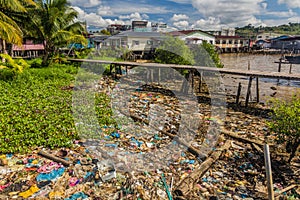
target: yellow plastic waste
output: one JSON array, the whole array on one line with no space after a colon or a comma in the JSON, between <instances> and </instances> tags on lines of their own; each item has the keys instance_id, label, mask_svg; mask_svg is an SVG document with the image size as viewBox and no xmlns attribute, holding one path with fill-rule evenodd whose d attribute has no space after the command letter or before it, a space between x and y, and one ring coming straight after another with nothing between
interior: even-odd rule
<instances>
[{"instance_id":1,"label":"yellow plastic waste","mask_svg":"<svg viewBox=\"0 0 300 200\"><path fill-rule=\"evenodd\" d=\"M49 193L49 198L52 199L59 198L63 198L64 196L64 192L60 191L53 191Z\"/></svg>"},{"instance_id":2,"label":"yellow plastic waste","mask_svg":"<svg viewBox=\"0 0 300 200\"><path fill-rule=\"evenodd\" d=\"M27 198L31 196L35 193L39 191L39 189L36 184L35 184L31 186L30 189L27 190L27 191L19 193L19 197L20 196L26 199Z\"/></svg>"}]
</instances>

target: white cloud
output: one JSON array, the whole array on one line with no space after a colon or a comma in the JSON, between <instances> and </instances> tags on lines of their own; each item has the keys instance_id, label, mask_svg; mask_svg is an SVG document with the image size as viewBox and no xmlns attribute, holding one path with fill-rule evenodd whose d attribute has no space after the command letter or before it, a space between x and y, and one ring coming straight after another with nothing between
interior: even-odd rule
<instances>
[{"instance_id":1,"label":"white cloud","mask_svg":"<svg viewBox=\"0 0 300 200\"><path fill-rule=\"evenodd\" d=\"M288 11L276 12L277 11L271 12L269 12L264 15L269 15L278 17L283 18L289 18L297 16L297 13L293 12L290 8Z\"/></svg>"},{"instance_id":2,"label":"white cloud","mask_svg":"<svg viewBox=\"0 0 300 200\"><path fill-rule=\"evenodd\" d=\"M138 11L139 13L152 14L164 14L170 12L166 7L155 6L153 5L136 3L132 3L124 1L118 1L118 2L111 4L110 5L111 9L115 15L121 15L133 13Z\"/></svg>"},{"instance_id":3,"label":"white cloud","mask_svg":"<svg viewBox=\"0 0 300 200\"><path fill-rule=\"evenodd\" d=\"M113 15L113 13L111 9L112 8L108 6L104 6L102 5L98 8L97 13L102 16Z\"/></svg>"},{"instance_id":4,"label":"white cloud","mask_svg":"<svg viewBox=\"0 0 300 200\"><path fill-rule=\"evenodd\" d=\"M149 16L146 14L142 14L142 18L145 19L149 19Z\"/></svg>"},{"instance_id":5,"label":"white cloud","mask_svg":"<svg viewBox=\"0 0 300 200\"><path fill-rule=\"evenodd\" d=\"M85 1L81 0L69 0L69 2L73 5L75 5L79 7L92 7L100 5L102 3L101 0L83 0Z\"/></svg>"},{"instance_id":6,"label":"white cloud","mask_svg":"<svg viewBox=\"0 0 300 200\"><path fill-rule=\"evenodd\" d=\"M90 26L102 27L106 27L110 24L125 24L124 21L115 19L114 20L110 19L104 19L99 15L95 13L86 13L85 11L78 7L73 7L78 13L78 19L81 21L86 21L89 27Z\"/></svg>"},{"instance_id":7,"label":"white cloud","mask_svg":"<svg viewBox=\"0 0 300 200\"><path fill-rule=\"evenodd\" d=\"M285 4L290 8L300 8L300 1L298 0L278 0L278 4Z\"/></svg>"},{"instance_id":8,"label":"white cloud","mask_svg":"<svg viewBox=\"0 0 300 200\"><path fill-rule=\"evenodd\" d=\"M212 21L216 20L217 25L230 26L234 27L237 26L243 26L250 23L254 25L258 25L262 22L256 18L256 15L259 15L263 10L264 12L267 5L263 4L265 0L237 0L233 1L219 0L209 0L211 1L203 0L192 0L192 4L205 18L198 21L198 25L205 24L209 24L208 25L212 23Z\"/></svg>"},{"instance_id":9,"label":"white cloud","mask_svg":"<svg viewBox=\"0 0 300 200\"><path fill-rule=\"evenodd\" d=\"M141 17L140 13L136 12L134 13L129 14L131 15L121 15L120 14L119 19L123 19L121 20L126 19L141 20L142 20L142 15Z\"/></svg>"},{"instance_id":10,"label":"white cloud","mask_svg":"<svg viewBox=\"0 0 300 200\"><path fill-rule=\"evenodd\" d=\"M173 25L178 28L181 29L185 29L189 27L189 22L185 20L182 21L174 22Z\"/></svg>"},{"instance_id":11,"label":"white cloud","mask_svg":"<svg viewBox=\"0 0 300 200\"><path fill-rule=\"evenodd\" d=\"M178 21L183 20L188 20L189 18L187 15L183 14L174 14L172 18L171 17L171 21L176 21L174 22Z\"/></svg>"}]
</instances>

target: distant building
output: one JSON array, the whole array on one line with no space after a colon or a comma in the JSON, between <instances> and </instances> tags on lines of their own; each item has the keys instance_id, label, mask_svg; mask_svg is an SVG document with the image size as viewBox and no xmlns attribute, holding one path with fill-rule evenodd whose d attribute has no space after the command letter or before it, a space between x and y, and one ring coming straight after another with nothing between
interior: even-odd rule
<instances>
[{"instance_id":1,"label":"distant building","mask_svg":"<svg viewBox=\"0 0 300 200\"><path fill-rule=\"evenodd\" d=\"M148 21L132 21L132 30L135 32L151 32L152 30L152 28L147 26L148 25Z\"/></svg>"},{"instance_id":2,"label":"distant building","mask_svg":"<svg viewBox=\"0 0 300 200\"><path fill-rule=\"evenodd\" d=\"M264 39L259 39L261 40L257 40L255 43L255 48L258 49L267 49L271 48L271 41L269 40Z\"/></svg>"},{"instance_id":3,"label":"distant building","mask_svg":"<svg viewBox=\"0 0 300 200\"><path fill-rule=\"evenodd\" d=\"M256 40L267 40L275 38L281 36L281 34L279 34L270 32L268 33L261 33L257 35Z\"/></svg>"},{"instance_id":4,"label":"distant building","mask_svg":"<svg viewBox=\"0 0 300 200\"><path fill-rule=\"evenodd\" d=\"M203 41L207 41L209 43L213 45L215 45L215 36L212 35L206 32L199 30L184 30L180 31L175 31L168 33L174 37L177 37L181 39L182 40L184 40L187 45L198 44L202 44Z\"/></svg>"},{"instance_id":5,"label":"distant building","mask_svg":"<svg viewBox=\"0 0 300 200\"><path fill-rule=\"evenodd\" d=\"M162 39L163 39L164 35L160 33L156 32L142 32L126 31L116 35L112 36L106 39L103 43L103 48L114 49L124 48L130 50L135 58L140 57L140 58L145 57L152 54L156 48L160 45Z\"/></svg>"},{"instance_id":6,"label":"distant building","mask_svg":"<svg viewBox=\"0 0 300 200\"><path fill-rule=\"evenodd\" d=\"M252 43L249 39L241 37L242 36L225 36L219 35L221 36L216 36L216 46L219 50L221 52L237 52L244 51L247 49L251 48L253 44Z\"/></svg>"},{"instance_id":7,"label":"distant building","mask_svg":"<svg viewBox=\"0 0 300 200\"><path fill-rule=\"evenodd\" d=\"M38 57L44 54L44 46L42 42L40 40L39 42L29 38L28 39L24 39L23 42L22 46L12 45L11 46L11 52L13 57L24 57L31 58Z\"/></svg>"},{"instance_id":8,"label":"distant building","mask_svg":"<svg viewBox=\"0 0 300 200\"><path fill-rule=\"evenodd\" d=\"M295 51L299 52L300 50L300 36L288 36L284 35L279 37L271 39L271 48L275 49L279 49L291 51Z\"/></svg>"},{"instance_id":9,"label":"distant building","mask_svg":"<svg viewBox=\"0 0 300 200\"><path fill-rule=\"evenodd\" d=\"M107 31L109 31L111 35L117 34L123 31L126 31L131 30L131 25L126 25L116 24L112 24L107 27Z\"/></svg>"},{"instance_id":10,"label":"distant building","mask_svg":"<svg viewBox=\"0 0 300 200\"><path fill-rule=\"evenodd\" d=\"M153 23L151 24L152 30L152 31L157 32L166 32L168 31L168 27L166 23L158 22L160 23Z\"/></svg>"},{"instance_id":11,"label":"distant building","mask_svg":"<svg viewBox=\"0 0 300 200\"><path fill-rule=\"evenodd\" d=\"M209 31L210 34L217 36L233 36L237 35L235 33L235 28L222 28L221 31Z\"/></svg>"}]
</instances>

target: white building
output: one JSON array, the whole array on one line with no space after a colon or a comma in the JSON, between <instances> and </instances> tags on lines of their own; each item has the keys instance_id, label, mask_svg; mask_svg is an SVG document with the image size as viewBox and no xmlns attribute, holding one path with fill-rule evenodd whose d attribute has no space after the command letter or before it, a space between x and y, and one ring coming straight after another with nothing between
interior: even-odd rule
<instances>
[{"instance_id":1,"label":"white building","mask_svg":"<svg viewBox=\"0 0 300 200\"><path fill-rule=\"evenodd\" d=\"M209 43L213 45L215 45L215 36L212 35L203 31L199 30L184 30L182 31L174 31L170 33L172 36L180 38L180 39L185 41L187 45L194 44L202 44L203 41L207 41Z\"/></svg>"}]
</instances>

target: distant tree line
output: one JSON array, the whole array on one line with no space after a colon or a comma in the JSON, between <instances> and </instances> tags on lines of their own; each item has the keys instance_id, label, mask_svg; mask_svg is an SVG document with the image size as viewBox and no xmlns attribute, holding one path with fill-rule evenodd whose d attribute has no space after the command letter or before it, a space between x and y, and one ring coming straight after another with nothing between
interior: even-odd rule
<instances>
[{"instance_id":1,"label":"distant tree line","mask_svg":"<svg viewBox=\"0 0 300 200\"><path fill-rule=\"evenodd\" d=\"M249 24L243 27L236 27L236 33L241 36L247 36L245 37L255 38L257 34L268 32L276 33L286 35L298 35L300 32L300 23L291 23L290 21L290 23L282 25L276 26L258 26L256 27L251 24Z\"/></svg>"}]
</instances>

